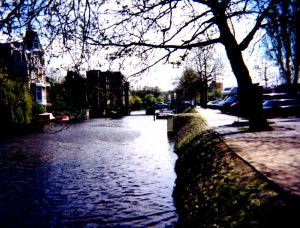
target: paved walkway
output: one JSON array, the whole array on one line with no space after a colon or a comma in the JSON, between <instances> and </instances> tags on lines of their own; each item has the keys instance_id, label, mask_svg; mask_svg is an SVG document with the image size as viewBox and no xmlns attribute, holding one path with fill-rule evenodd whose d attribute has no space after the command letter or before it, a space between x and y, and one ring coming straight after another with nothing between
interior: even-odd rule
<instances>
[{"instance_id":1,"label":"paved walkway","mask_svg":"<svg viewBox=\"0 0 300 228\"><path fill-rule=\"evenodd\" d=\"M269 121L273 129L272 131L254 132L247 132L245 127L243 127L243 120L233 116L222 114L219 110L205 109L198 108L200 114L206 119L208 126L212 128L219 133L229 147L234 150L237 154L274 182L293 194L300 196L300 118L270 119ZM240 122L236 127L232 125L233 122Z\"/></svg>"}]
</instances>

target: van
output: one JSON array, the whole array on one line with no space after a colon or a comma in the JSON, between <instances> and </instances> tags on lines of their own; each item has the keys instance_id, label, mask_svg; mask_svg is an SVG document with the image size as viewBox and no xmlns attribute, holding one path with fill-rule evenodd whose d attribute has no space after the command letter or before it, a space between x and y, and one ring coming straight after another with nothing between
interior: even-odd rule
<instances>
[{"instance_id":1,"label":"van","mask_svg":"<svg viewBox=\"0 0 300 228\"><path fill-rule=\"evenodd\" d=\"M221 93L223 96L232 95L237 95L238 91L238 87L228 87L224 88L221 92Z\"/></svg>"}]
</instances>

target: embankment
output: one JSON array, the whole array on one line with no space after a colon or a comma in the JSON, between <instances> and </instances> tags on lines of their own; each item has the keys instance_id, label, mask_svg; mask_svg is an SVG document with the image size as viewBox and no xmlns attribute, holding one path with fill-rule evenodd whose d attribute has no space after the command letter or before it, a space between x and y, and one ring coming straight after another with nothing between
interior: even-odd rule
<instances>
[{"instance_id":1,"label":"embankment","mask_svg":"<svg viewBox=\"0 0 300 228\"><path fill-rule=\"evenodd\" d=\"M222 140L216 133L209 129L199 114L190 114L177 115L174 120L174 127L176 135L176 145L175 149L178 156L175 169L177 174L176 186L174 192L174 198L179 216L179 222L178 227L294 227L298 222L296 213L299 208L299 200L287 194L278 187L269 181L246 162L239 158Z\"/></svg>"}]
</instances>

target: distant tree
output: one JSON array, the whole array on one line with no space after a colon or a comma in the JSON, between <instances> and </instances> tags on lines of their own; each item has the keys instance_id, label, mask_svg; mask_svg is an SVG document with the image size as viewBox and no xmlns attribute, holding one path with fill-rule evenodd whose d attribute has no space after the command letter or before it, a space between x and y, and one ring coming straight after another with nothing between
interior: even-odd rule
<instances>
[{"instance_id":1,"label":"distant tree","mask_svg":"<svg viewBox=\"0 0 300 228\"><path fill-rule=\"evenodd\" d=\"M164 102L165 100L164 96L159 95L161 96L156 97L156 102Z\"/></svg>"},{"instance_id":2,"label":"distant tree","mask_svg":"<svg viewBox=\"0 0 300 228\"><path fill-rule=\"evenodd\" d=\"M216 83L217 79L217 76L221 75L223 73L224 65L221 59L216 54L214 47L207 46L209 47L203 47L195 50L195 56L191 59L189 64L195 69L198 75L199 79L199 81L200 103L201 107L205 108L207 107L208 85L212 83Z\"/></svg>"},{"instance_id":3,"label":"distant tree","mask_svg":"<svg viewBox=\"0 0 300 228\"><path fill-rule=\"evenodd\" d=\"M300 2L296 0L279 0L277 4L273 6L268 14L267 19L267 23L266 27L267 35L265 38L266 52L269 57L279 66L280 73L280 77L284 80L285 84L290 85L297 85L299 77L300 51Z\"/></svg>"},{"instance_id":4,"label":"distant tree","mask_svg":"<svg viewBox=\"0 0 300 228\"><path fill-rule=\"evenodd\" d=\"M140 97L146 97L144 96L148 94L152 94L156 97L160 96L162 93L159 87L152 87L146 86L141 89L133 90L132 89L131 93Z\"/></svg>"},{"instance_id":5,"label":"distant tree","mask_svg":"<svg viewBox=\"0 0 300 228\"><path fill-rule=\"evenodd\" d=\"M143 102L145 107L149 107L153 106L156 101L156 99L154 95L152 94L146 94L143 99Z\"/></svg>"},{"instance_id":6,"label":"distant tree","mask_svg":"<svg viewBox=\"0 0 300 228\"><path fill-rule=\"evenodd\" d=\"M131 110L137 110L141 109L143 105L143 101L139 96L135 95L135 96L130 97L130 106Z\"/></svg>"},{"instance_id":7,"label":"distant tree","mask_svg":"<svg viewBox=\"0 0 300 228\"><path fill-rule=\"evenodd\" d=\"M86 95L86 91L85 86L86 80L76 72L69 72L61 84L55 84L50 88L49 95L49 99L52 106L52 110L58 112L69 113L72 117L76 119L80 119L84 117L83 115L84 111L87 107Z\"/></svg>"},{"instance_id":8,"label":"distant tree","mask_svg":"<svg viewBox=\"0 0 300 228\"><path fill-rule=\"evenodd\" d=\"M176 90L179 97L180 99L180 96L182 100L192 100L196 102L196 98L199 94L200 90L200 79L199 75L194 69L190 68L186 68L183 72L181 76L178 80L178 84Z\"/></svg>"},{"instance_id":9,"label":"distant tree","mask_svg":"<svg viewBox=\"0 0 300 228\"><path fill-rule=\"evenodd\" d=\"M255 69L258 75L259 79L259 81L263 81L264 82L264 86L267 87L270 85L269 82L271 79L271 75L269 73L269 69L271 66L271 64L266 61L262 61L260 65L255 65Z\"/></svg>"},{"instance_id":10,"label":"distant tree","mask_svg":"<svg viewBox=\"0 0 300 228\"><path fill-rule=\"evenodd\" d=\"M48 90L48 95L47 93L48 100L50 104L49 111L54 112L52 111L59 112L63 112L68 110L65 95L65 90L62 83L56 82L53 82Z\"/></svg>"}]
</instances>

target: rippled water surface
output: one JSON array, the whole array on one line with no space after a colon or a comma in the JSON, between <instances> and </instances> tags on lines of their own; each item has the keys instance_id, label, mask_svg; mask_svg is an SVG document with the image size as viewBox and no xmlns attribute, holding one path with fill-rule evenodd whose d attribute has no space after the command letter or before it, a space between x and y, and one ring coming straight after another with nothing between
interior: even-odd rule
<instances>
[{"instance_id":1,"label":"rippled water surface","mask_svg":"<svg viewBox=\"0 0 300 228\"><path fill-rule=\"evenodd\" d=\"M17 227L59 227L63 226L72 227L105 227L122 225L132 227L157 227L174 226L177 219L173 202L172 193L175 179L174 166L176 157L173 151L173 145L168 139L166 132L166 120L153 121L152 116L130 116L119 120L101 119L95 119L72 125L68 129L56 134L35 133L8 139L0 139L0 227L12 226Z\"/></svg>"}]
</instances>

